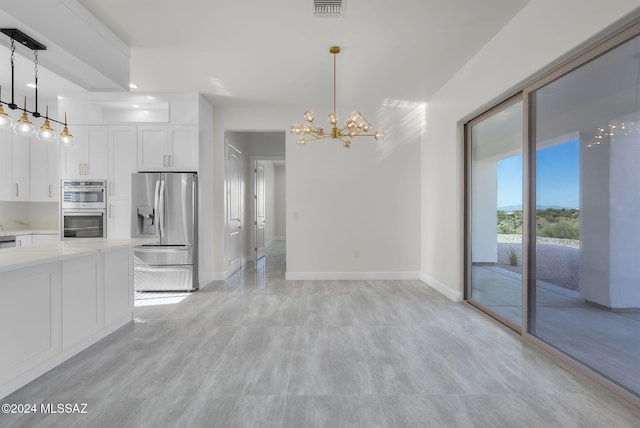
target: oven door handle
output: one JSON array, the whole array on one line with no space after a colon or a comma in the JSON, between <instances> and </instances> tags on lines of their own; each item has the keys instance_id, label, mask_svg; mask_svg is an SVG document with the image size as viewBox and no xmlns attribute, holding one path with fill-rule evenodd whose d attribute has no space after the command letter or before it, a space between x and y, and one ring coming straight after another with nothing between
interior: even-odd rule
<instances>
[{"instance_id":1,"label":"oven door handle","mask_svg":"<svg viewBox=\"0 0 640 428\"><path fill-rule=\"evenodd\" d=\"M91 216L95 215L99 215L103 217L104 217L104 212L88 211L86 212L63 212L63 216L65 217L84 216L91 215Z\"/></svg>"}]
</instances>

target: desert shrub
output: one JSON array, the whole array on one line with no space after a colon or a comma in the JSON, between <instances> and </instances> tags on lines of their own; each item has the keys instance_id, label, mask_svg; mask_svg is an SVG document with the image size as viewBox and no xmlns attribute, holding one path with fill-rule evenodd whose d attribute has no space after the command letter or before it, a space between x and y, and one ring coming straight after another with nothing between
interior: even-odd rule
<instances>
[{"instance_id":1,"label":"desert shrub","mask_svg":"<svg viewBox=\"0 0 640 428\"><path fill-rule=\"evenodd\" d=\"M518 266L519 264L519 256L516 250L512 248L508 248L507 255L509 260L509 264L512 266Z\"/></svg>"},{"instance_id":2,"label":"desert shrub","mask_svg":"<svg viewBox=\"0 0 640 428\"><path fill-rule=\"evenodd\" d=\"M579 239L579 223L571 223L562 221L555 223L548 223L540 225L537 231L537 236L554 238L565 239Z\"/></svg>"}]
</instances>

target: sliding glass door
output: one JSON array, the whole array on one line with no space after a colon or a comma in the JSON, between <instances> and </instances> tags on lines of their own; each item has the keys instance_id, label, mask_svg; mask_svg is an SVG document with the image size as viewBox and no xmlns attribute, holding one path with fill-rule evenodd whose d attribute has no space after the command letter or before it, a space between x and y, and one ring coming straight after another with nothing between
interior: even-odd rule
<instances>
[{"instance_id":1,"label":"sliding glass door","mask_svg":"<svg viewBox=\"0 0 640 428\"><path fill-rule=\"evenodd\" d=\"M503 104L467 125L468 192L469 222L467 230L469 249L467 298L473 303L481 306L517 329L522 325L522 283L523 169L523 103L519 97Z\"/></svg>"},{"instance_id":2,"label":"sliding glass door","mask_svg":"<svg viewBox=\"0 0 640 428\"><path fill-rule=\"evenodd\" d=\"M635 37L531 92L533 128L532 155L535 161L535 227L532 221L534 262L529 303L530 320L529 333L631 391L640 394L640 58L640 37Z\"/></svg>"},{"instance_id":3,"label":"sliding glass door","mask_svg":"<svg viewBox=\"0 0 640 428\"><path fill-rule=\"evenodd\" d=\"M633 401L640 402L640 280L640 24L636 24L601 43L579 57L523 88L522 94L487 111L465 124L466 199L465 210L465 296L468 301L569 362L579 367Z\"/></svg>"}]
</instances>

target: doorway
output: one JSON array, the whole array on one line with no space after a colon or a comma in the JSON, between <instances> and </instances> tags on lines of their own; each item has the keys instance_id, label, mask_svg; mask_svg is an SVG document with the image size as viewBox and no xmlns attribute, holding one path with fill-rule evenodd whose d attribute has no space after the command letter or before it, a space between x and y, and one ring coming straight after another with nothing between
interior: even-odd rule
<instances>
[{"instance_id":1,"label":"doorway","mask_svg":"<svg viewBox=\"0 0 640 428\"><path fill-rule=\"evenodd\" d=\"M225 279L248 263L256 262L267 254L266 248L275 241L284 241L286 237L286 192L285 131L226 131L225 138L227 148L226 163L227 178L226 189L226 249L228 268L225 275Z\"/></svg>"}]
</instances>

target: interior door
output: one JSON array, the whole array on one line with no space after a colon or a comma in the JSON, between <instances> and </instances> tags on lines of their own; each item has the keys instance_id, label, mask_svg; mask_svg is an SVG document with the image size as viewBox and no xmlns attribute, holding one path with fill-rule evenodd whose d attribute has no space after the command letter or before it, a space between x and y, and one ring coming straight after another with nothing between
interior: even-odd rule
<instances>
[{"instance_id":1,"label":"interior door","mask_svg":"<svg viewBox=\"0 0 640 428\"><path fill-rule=\"evenodd\" d=\"M265 253L265 225L266 221L265 206L265 170L264 165L261 161L256 161L254 170L255 176L255 192L254 196L255 202L255 219L254 223L255 227L255 251L256 261L263 257Z\"/></svg>"},{"instance_id":2,"label":"interior door","mask_svg":"<svg viewBox=\"0 0 640 428\"><path fill-rule=\"evenodd\" d=\"M230 273L239 269L242 265L242 246L241 239L242 217L242 155L240 151L232 145L228 143L227 148L227 225L228 232L227 245L228 270Z\"/></svg>"}]
</instances>

